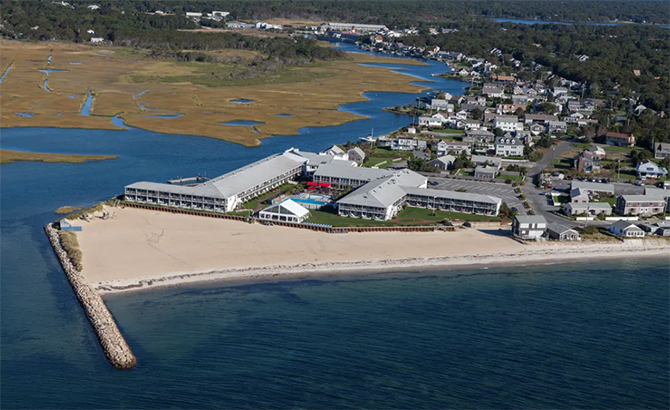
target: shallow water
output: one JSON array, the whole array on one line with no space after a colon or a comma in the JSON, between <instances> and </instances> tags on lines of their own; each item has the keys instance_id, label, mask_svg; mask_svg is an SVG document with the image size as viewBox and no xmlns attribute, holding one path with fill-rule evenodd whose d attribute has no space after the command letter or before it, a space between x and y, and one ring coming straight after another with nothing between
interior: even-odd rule
<instances>
[{"instance_id":1,"label":"shallow water","mask_svg":"<svg viewBox=\"0 0 670 410\"><path fill-rule=\"evenodd\" d=\"M92 92L89 91L89 92L86 99L84 104L81 109L80 114L81 115L86 116L90 116L91 114L92 105L93 101L93 97Z\"/></svg>"},{"instance_id":2,"label":"shallow water","mask_svg":"<svg viewBox=\"0 0 670 410\"><path fill-rule=\"evenodd\" d=\"M220 125L233 126L252 126L257 125L264 124L264 122L253 121L237 120L235 121L231 121L223 123L219 123Z\"/></svg>"}]
</instances>

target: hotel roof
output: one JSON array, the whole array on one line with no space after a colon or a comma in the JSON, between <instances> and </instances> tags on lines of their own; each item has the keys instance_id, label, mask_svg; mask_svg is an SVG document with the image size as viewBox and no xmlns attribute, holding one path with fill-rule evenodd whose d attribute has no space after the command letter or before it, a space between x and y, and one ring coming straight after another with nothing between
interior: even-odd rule
<instances>
[{"instance_id":1,"label":"hotel roof","mask_svg":"<svg viewBox=\"0 0 670 410\"><path fill-rule=\"evenodd\" d=\"M212 185L226 197L236 195L292 170L306 162L304 158L290 153L283 153L268 157L220 176L204 183L204 185Z\"/></svg>"},{"instance_id":2,"label":"hotel roof","mask_svg":"<svg viewBox=\"0 0 670 410\"><path fill-rule=\"evenodd\" d=\"M480 194L466 193L447 190L428 189L420 188L412 188L406 187L404 189L407 194L419 196L426 196L438 198L451 199L465 201L493 204L499 204L503 201L501 198Z\"/></svg>"},{"instance_id":3,"label":"hotel roof","mask_svg":"<svg viewBox=\"0 0 670 410\"><path fill-rule=\"evenodd\" d=\"M282 153L268 157L195 186L187 186L150 182L138 182L128 185L127 188L151 190L170 193L218 198L228 198L250 189L269 180L292 170L302 165L306 159L291 153Z\"/></svg>"},{"instance_id":4,"label":"hotel roof","mask_svg":"<svg viewBox=\"0 0 670 410\"><path fill-rule=\"evenodd\" d=\"M332 163L325 164L319 167L315 172L314 176L323 176L368 181L378 179L384 177L391 176L395 173L390 170L361 167L353 167L346 164L342 164L338 162L330 162Z\"/></svg>"},{"instance_id":5,"label":"hotel roof","mask_svg":"<svg viewBox=\"0 0 670 410\"><path fill-rule=\"evenodd\" d=\"M605 202L592 202L588 203L569 203L565 205L569 207L574 210L583 210L585 211L590 209L595 210L611 210L612 206Z\"/></svg>"}]
</instances>

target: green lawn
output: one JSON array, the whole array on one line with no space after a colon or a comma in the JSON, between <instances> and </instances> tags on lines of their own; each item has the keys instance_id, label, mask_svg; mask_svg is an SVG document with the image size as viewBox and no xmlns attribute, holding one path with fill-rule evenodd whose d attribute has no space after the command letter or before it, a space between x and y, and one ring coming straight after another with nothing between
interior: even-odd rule
<instances>
[{"instance_id":1,"label":"green lawn","mask_svg":"<svg viewBox=\"0 0 670 410\"><path fill-rule=\"evenodd\" d=\"M365 161L364 166L369 167L377 166L380 168L385 168L391 165L392 163L392 158L369 157L368 157Z\"/></svg>"},{"instance_id":2,"label":"green lawn","mask_svg":"<svg viewBox=\"0 0 670 410\"><path fill-rule=\"evenodd\" d=\"M371 156L375 158L408 158L412 156L412 153L408 151L394 151L390 149L382 147L375 147L374 152Z\"/></svg>"},{"instance_id":3,"label":"green lawn","mask_svg":"<svg viewBox=\"0 0 670 410\"><path fill-rule=\"evenodd\" d=\"M496 175L496 179L503 180L509 180L507 179L514 181L523 181L524 179L524 177L517 174L514 175L500 174L497 177Z\"/></svg>"},{"instance_id":4,"label":"green lawn","mask_svg":"<svg viewBox=\"0 0 670 410\"><path fill-rule=\"evenodd\" d=\"M485 216L439 210L434 211L426 208L407 207L398 214L397 219L400 224L417 224L426 223L423 221L429 221L436 222L445 219L456 219L470 221L501 221L502 219L498 217Z\"/></svg>"},{"instance_id":5,"label":"green lawn","mask_svg":"<svg viewBox=\"0 0 670 410\"><path fill-rule=\"evenodd\" d=\"M278 191L283 193L292 189L296 186L289 184L284 184L276 189L265 193L255 198L244 203L240 207L243 209L255 209L267 198L274 194Z\"/></svg>"},{"instance_id":6,"label":"green lawn","mask_svg":"<svg viewBox=\"0 0 670 410\"><path fill-rule=\"evenodd\" d=\"M333 213L324 211L312 210L310 212L310 217L305 221L313 223L330 225L336 227L374 226L392 226L396 223L389 221L378 221L356 218L340 217Z\"/></svg>"},{"instance_id":7,"label":"green lawn","mask_svg":"<svg viewBox=\"0 0 670 410\"><path fill-rule=\"evenodd\" d=\"M463 169L459 170L457 174L456 175L470 176L474 176L474 171L470 171L462 170Z\"/></svg>"},{"instance_id":8,"label":"green lawn","mask_svg":"<svg viewBox=\"0 0 670 410\"><path fill-rule=\"evenodd\" d=\"M242 216L246 217L251 215L253 213L250 211L232 211L234 212L229 212L225 214L227 215L238 216Z\"/></svg>"},{"instance_id":9,"label":"green lawn","mask_svg":"<svg viewBox=\"0 0 670 410\"><path fill-rule=\"evenodd\" d=\"M614 207L616 203L616 197L610 197L608 198L603 198L597 201L594 202L598 202L607 203Z\"/></svg>"},{"instance_id":10,"label":"green lawn","mask_svg":"<svg viewBox=\"0 0 670 410\"><path fill-rule=\"evenodd\" d=\"M622 147L605 145L604 144L603 149L607 152L630 152L634 150L637 151L644 151L644 148L640 147Z\"/></svg>"},{"instance_id":11,"label":"green lawn","mask_svg":"<svg viewBox=\"0 0 670 410\"><path fill-rule=\"evenodd\" d=\"M406 207L395 217L398 222L392 221L378 221L355 218L341 217L331 212L311 210L307 222L331 225L335 227L382 226L415 225L432 225L445 219L456 219L466 221L501 221L503 218L437 210L435 210L433 216L433 210L422 208Z\"/></svg>"}]
</instances>

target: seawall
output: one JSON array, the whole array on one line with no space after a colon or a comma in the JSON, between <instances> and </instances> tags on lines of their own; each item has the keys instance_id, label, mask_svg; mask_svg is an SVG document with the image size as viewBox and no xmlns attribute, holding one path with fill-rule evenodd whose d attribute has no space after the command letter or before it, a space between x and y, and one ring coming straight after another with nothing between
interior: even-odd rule
<instances>
[{"instance_id":1,"label":"seawall","mask_svg":"<svg viewBox=\"0 0 670 410\"><path fill-rule=\"evenodd\" d=\"M68 279L95 333L99 340L103 350L110 363L115 367L121 369L128 369L133 367L137 364L137 360L117 326L110 312L107 308L103 300L96 290L88 284L79 271L75 268L63 247L58 233L51 224L47 224L44 228L54 251L59 260Z\"/></svg>"}]
</instances>

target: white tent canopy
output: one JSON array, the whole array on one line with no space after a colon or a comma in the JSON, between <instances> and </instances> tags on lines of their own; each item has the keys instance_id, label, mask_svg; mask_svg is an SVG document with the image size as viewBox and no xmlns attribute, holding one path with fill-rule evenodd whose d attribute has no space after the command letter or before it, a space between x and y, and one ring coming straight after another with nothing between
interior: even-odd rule
<instances>
[{"instance_id":1,"label":"white tent canopy","mask_svg":"<svg viewBox=\"0 0 670 410\"><path fill-rule=\"evenodd\" d=\"M286 222L294 222L299 223L304 221L309 215L309 211L297 203L290 199L288 199L280 203L272 205L260 211L259 215L260 219L266 220Z\"/></svg>"}]
</instances>

